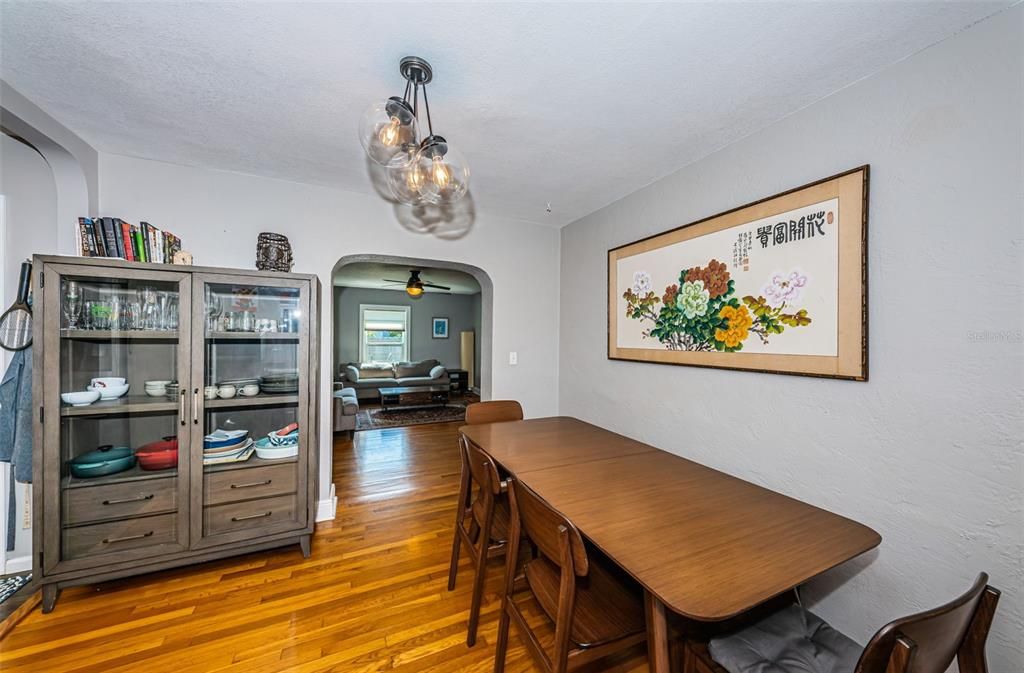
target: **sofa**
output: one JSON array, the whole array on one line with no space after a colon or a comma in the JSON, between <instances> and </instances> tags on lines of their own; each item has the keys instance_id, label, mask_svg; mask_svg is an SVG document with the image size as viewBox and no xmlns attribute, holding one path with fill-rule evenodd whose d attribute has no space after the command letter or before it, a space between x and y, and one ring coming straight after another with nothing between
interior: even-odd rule
<instances>
[{"instance_id":1,"label":"sofa","mask_svg":"<svg viewBox=\"0 0 1024 673\"><path fill-rule=\"evenodd\" d=\"M343 387L333 391L333 406L332 415L333 433L347 431L351 433L356 429L356 420L359 409L359 405L356 390L350 387Z\"/></svg>"},{"instance_id":2,"label":"sofa","mask_svg":"<svg viewBox=\"0 0 1024 673\"><path fill-rule=\"evenodd\" d=\"M358 400L377 399L379 395L378 388L405 387L450 386L450 378L444 366L437 359L428 359L416 362L401 362L393 365L373 363L349 363L340 367L338 384L355 390Z\"/></svg>"}]
</instances>

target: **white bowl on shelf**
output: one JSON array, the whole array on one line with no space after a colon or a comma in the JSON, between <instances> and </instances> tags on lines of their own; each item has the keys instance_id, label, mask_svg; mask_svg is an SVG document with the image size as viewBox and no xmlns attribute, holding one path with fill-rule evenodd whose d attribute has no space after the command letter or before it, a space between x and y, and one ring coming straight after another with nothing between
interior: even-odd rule
<instances>
[{"instance_id":1,"label":"white bowl on shelf","mask_svg":"<svg viewBox=\"0 0 1024 673\"><path fill-rule=\"evenodd\" d=\"M155 397L161 397L166 396L167 392L166 386L156 386L152 387L147 385L145 388L145 391L148 396Z\"/></svg>"},{"instance_id":2,"label":"white bowl on shelf","mask_svg":"<svg viewBox=\"0 0 1024 673\"><path fill-rule=\"evenodd\" d=\"M90 386L98 389L100 388L116 386L121 386L127 384L127 379L123 377L97 377L90 380Z\"/></svg>"},{"instance_id":3,"label":"white bowl on shelf","mask_svg":"<svg viewBox=\"0 0 1024 673\"><path fill-rule=\"evenodd\" d=\"M73 406L88 406L100 398L100 392L95 390L89 390L85 391L81 391L65 393L60 394L62 401Z\"/></svg>"},{"instance_id":4,"label":"white bowl on shelf","mask_svg":"<svg viewBox=\"0 0 1024 673\"><path fill-rule=\"evenodd\" d=\"M274 460L288 458L297 456L298 452L298 443L286 446L260 446L260 442L256 442L256 453L259 458L269 460Z\"/></svg>"},{"instance_id":5,"label":"white bowl on shelf","mask_svg":"<svg viewBox=\"0 0 1024 673\"><path fill-rule=\"evenodd\" d=\"M99 387L89 386L86 390L98 392L101 400L111 400L119 398L125 395L129 391L130 384L126 383L122 385L109 385L105 387Z\"/></svg>"}]
</instances>

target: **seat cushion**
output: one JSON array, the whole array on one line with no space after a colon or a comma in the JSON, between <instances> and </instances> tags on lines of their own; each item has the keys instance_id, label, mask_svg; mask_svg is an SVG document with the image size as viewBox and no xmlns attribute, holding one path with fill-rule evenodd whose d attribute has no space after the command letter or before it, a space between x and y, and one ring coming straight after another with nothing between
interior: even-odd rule
<instances>
[{"instance_id":1,"label":"seat cushion","mask_svg":"<svg viewBox=\"0 0 1024 673\"><path fill-rule=\"evenodd\" d=\"M642 599L638 587L630 587L603 567L602 563L591 557L588 576L576 578L576 591L574 617L570 635L572 641L582 648L592 647L643 631L645 627ZM556 618L561 574L561 569L542 554L526 564L526 575L531 591L544 611L553 622Z\"/></svg>"},{"instance_id":2,"label":"seat cushion","mask_svg":"<svg viewBox=\"0 0 1024 673\"><path fill-rule=\"evenodd\" d=\"M399 386L422 386L439 385L438 381L429 377L413 376L396 379Z\"/></svg>"},{"instance_id":3,"label":"seat cushion","mask_svg":"<svg viewBox=\"0 0 1024 673\"><path fill-rule=\"evenodd\" d=\"M820 618L797 605L792 605L730 635L710 640L708 647L711 657L730 673L853 673L863 648Z\"/></svg>"}]
</instances>

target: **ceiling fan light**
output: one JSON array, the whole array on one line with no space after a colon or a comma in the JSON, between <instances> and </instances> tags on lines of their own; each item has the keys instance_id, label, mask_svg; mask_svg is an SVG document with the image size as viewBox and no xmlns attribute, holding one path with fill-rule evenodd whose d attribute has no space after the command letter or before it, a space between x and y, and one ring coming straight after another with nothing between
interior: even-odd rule
<instances>
[{"instance_id":1,"label":"ceiling fan light","mask_svg":"<svg viewBox=\"0 0 1024 673\"><path fill-rule=\"evenodd\" d=\"M415 142L418 135L418 123L411 107L402 98L392 97L384 101L371 106L364 114L360 121L359 132L360 141L368 157L378 164L388 166L392 161L407 159L408 154L403 151L406 145Z\"/></svg>"},{"instance_id":2,"label":"ceiling fan light","mask_svg":"<svg viewBox=\"0 0 1024 673\"><path fill-rule=\"evenodd\" d=\"M406 290L407 294L411 297L419 297L424 293L424 289L422 285L407 285Z\"/></svg>"}]
</instances>

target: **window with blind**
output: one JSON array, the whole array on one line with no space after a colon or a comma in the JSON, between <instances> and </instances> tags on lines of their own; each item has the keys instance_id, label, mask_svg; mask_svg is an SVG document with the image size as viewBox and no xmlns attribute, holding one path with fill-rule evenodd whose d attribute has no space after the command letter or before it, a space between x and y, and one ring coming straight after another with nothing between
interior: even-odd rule
<instances>
[{"instance_id":1,"label":"window with blind","mask_svg":"<svg viewBox=\"0 0 1024 673\"><path fill-rule=\"evenodd\" d=\"M394 306L360 305L360 324L361 328L360 359L362 363L394 363L409 360L409 307Z\"/></svg>"}]
</instances>

